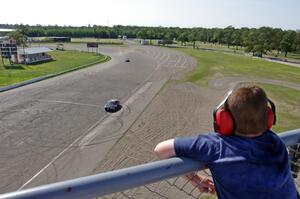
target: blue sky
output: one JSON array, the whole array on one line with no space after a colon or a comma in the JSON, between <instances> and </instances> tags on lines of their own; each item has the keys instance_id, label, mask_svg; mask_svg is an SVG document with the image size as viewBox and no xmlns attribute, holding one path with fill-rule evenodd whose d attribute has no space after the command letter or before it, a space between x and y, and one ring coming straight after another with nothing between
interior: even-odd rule
<instances>
[{"instance_id":1,"label":"blue sky","mask_svg":"<svg viewBox=\"0 0 300 199\"><path fill-rule=\"evenodd\" d=\"M63 0L52 0L47 2L35 0L17 0L13 1L1 1L1 14L0 23L6 23L41 24L46 25L51 24L80 26L89 24L106 25L110 26L119 24L124 25L166 26L193 27L225 27L229 25L236 27L257 27L266 26L277 27L285 29L300 29L300 0L201 0L104 0L75 0L71 1ZM14 8L16 14L10 13ZM5 7L11 8L5 11Z\"/></svg>"}]
</instances>

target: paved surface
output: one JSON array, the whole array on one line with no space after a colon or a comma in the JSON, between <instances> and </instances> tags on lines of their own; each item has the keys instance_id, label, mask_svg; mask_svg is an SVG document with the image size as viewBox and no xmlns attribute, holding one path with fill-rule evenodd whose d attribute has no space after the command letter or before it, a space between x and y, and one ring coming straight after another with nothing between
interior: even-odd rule
<instances>
[{"instance_id":1,"label":"paved surface","mask_svg":"<svg viewBox=\"0 0 300 199\"><path fill-rule=\"evenodd\" d=\"M148 47L130 45L129 47L100 47L100 52L111 56L112 60L107 63L101 64L13 90L0 94L0 148L0 161L1 165L0 172L0 192L7 192L21 188L44 184L86 175L90 173L107 152L135 120L170 76L177 72L195 64L192 59L180 53L167 50L162 48ZM125 102L123 111L115 115L109 115L104 112L103 105L109 98L119 98ZM66 49L86 50L85 46L80 44L71 45L65 45ZM131 63L124 62L125 57L130 57Z\"/></svg>"},{"instance_id":2,"label":"paved surface","mask_svg":"<svg viewBox=\"0 0 300 199\"><path fill-rule=\"evenodd\" d=\"M268 58L263 58L268 61L273 62L284 64L297 67L300 68L300 64L298 63L294 63L286 61L277 60Z\"/></svg>"}]
</instances>

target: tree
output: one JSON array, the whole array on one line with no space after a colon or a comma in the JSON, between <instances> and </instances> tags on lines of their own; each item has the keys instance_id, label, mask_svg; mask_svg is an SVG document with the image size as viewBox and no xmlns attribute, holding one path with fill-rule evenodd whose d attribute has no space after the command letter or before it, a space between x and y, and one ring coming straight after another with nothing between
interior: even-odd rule
<instances>
[{"instance_id":1,"label":"tree","mask_svg":"<svg viewBox=\"0 0 300 199\"><path fill-rule=\"evenodd\" d=\"M213 43L217 43L221 44L219 43L224 43L224 33L223 29L215 28L211 30L213 31L212 41Z\"/></svg>"},{"instance_id":2,"label":"tree","mask_svg":"<svg viewBox=\"0 0 300 199\"><path fill-rule=\"evenodd\" d=\"M178 42L179 40L182 44L186 44L187 41L188 43L188 36L186 32L184 32L180 34L178 38Z\"/></svg>"},{"instance_id":3,"label":"tree","mask_svg":"<svg viewBox=\"0 0 300 199\"><path fill-rule=\"evenodd\" d=\"M229 26L225 28L224 31L224 36L225 42L227 43L228 49L232 43L232 35L235 29L233 26Z\"/></svg>"},{"instance_id":4,"label":"tree","mask_svg":"<svg viewBox=\"0 0 300 199\"><path fill-rule=\"evenodd\" d=\"M26 43L26 35L25 35L21 32L23 31L18 30L14 31L10 33L8 34L10 35L8 35L10 39L12 39L16 40L16 42L18 46L23 45L27 44Z\"/></svg>"},{"instance_id":5,"label":"tree","mask_svg":"<svg viewBox=\"0 0 300 199\"><path fill-rule=\"evenodd\" d=\"M165 34L163 38L162 43L164 45L168 44L172 44L173 43L173 39L172 34L168 32L168 33Z\"/></svg>"},{"instance_id":6,"label":"tree","mask_svg":"<svg viewBox=\"0 0 300 199\"><path fill-rule=\"evenodd\" d=\"M296 50L299 51L300 51L300 32L298 32L297 35L297 37L295 41L296 42L295 47L296 45Z\"/></svg>"},{"instance_id":7,"label":"tree","mask_svg":"<svg viewBox=\"0 0 300 199\"><path fill-rule=\"evenodd\" d=\"M142 39L146 39L148 36L146 29L143 29L139 31L138 30L137 37Z\"/></svg>"},{"instance_id":8,"label":"tree","mask_svg":"<svg viewBox=\"0 0 300 199\"><path fill-rule=\"evenodd\" d=\"M243 47L247 46L248 39L249 35L249 30L250 32L249 28L244 28L246 27L242 28L241 29L241 46L245 46Z\"/></svg>"},{"instance_id":9,"label":"tree","mask_svg":"<svg viewBox=\"0 0 300 199\"><path fill-rule=\"evenodd\" d=\"M188 41L193 42L193 48L195 45L196 41L217 43L226 45L229 47L233 45L238 49L238 46L245 47L245 51L255 54L264 54L269 52L272 50L276 50L278 55L280 51L287 53L293 51L300 50L300 33L293 31L284 31L278 28L263 27L258 29L253 28L251 29L245 27L237 29L232 26L229 26L225 28L194 28L164 27L128 26L116 25L112 27L94 25L92 26L83 26L79 27L50 25L46 26L38 25L33 26L25 25L16 25L0 24L0 27L8 27L17 29L19 33L30 37L41 36L49 36L76 37L117 38L120 35L125 35L129 38L156 39L162 39L164 44L169 44L175 38L183 44L184 44ZM17 38L18 44L22 43L21 35L13 35L18 33L11 33L11 37Z\"/></svg>"},{"instance_id":10,"label":"tree","mask_svg":"<svg viewBox=\"0 0 300 199\"><path fill-rule=\"evenodd\" d=\"M257 35L256 40L254 46L254 50L261 56L271 50L271 46L272 32L272 28L268 27L262 27L257 30Z\"/></svg>"},{"instance_id":11,"label":"tree","mask_svg":"<svg viewBox=\"0 0 300 199\"><path fill-rule=\"evenodd\" d=\"M292 31L290 30L285 32L281 41L280 46L282 51L285 52L285 57L287 56L288 52L292 52L291 51L296 49L295 42L297 34L295 31Z\"/></svg>"},{"instance_id":12,"label":"tree","mask_svg":"<svg viewBox=\"0 0 300 199\"><path fill-rule=\"evenodd\" d=\"M276 50L277 51L277 55L279 54L280 48L280 44L284 33L283 33L282 29L278 28L276 28L272 30L272 35L270 39L271 39L271 48L272 50Z\"/></svg>"},{"instance_id":13,"label":"tree","mask_svg":"<svg viewBox=\"0 0 300 199\"><path fill-rule=\"evenodd\" d=\"M200 28L198 32L198 40L203 42L205 43L210 41L211 39L212 41L212 35L210 39L210 32L209 34L208 29L202 28Z\"/></svg>"},{"instance_id":14,"label":"tree","mask_svg":"<svg viewBox=\"0 0 300 199\"><path fill-rule=\"evenodd\" d=\"M257 34L257 29L251 29L248 31L247 38L244 38L244 42L246 47L245 51L248 52L252 52L253 57L256 51L255 47Z\"/></svg>"},{"instance_id":15,"label":"tree","mask_svg":"<svg viewBox=\"0 0 300 199\"><path fill-rule=\"evenodd\" d=\"M243 42L245 43L246 47L245 51L248 52L252 52L253 55L257 54L257 55L261 57L264 53L265 54L272 49L271 42L273 31L272 33L272 28L268 27L262 27L258 29L250 29L246 38L243 38Z\"/></svg>"},{"instance_id":16,"label":"tree","mask_svg":"<svg viewBox=\"0 0 300 199\"><path fill-rule=\"evenodd\" d=\"M232 34L232 44L236 46L236 49L238 49L238 46L241 46L241 40L242 34L241 30L237 29L235 29Z\"/></svg>"},{"instance_id":17,"label":"tree","mask_svg":"<svg viewBox=\"0 0 300 199\"><path fill-rule=\"evenodd\" d=\"M193 42L193 48L195 48L195 44L197 39L197 32L193 31L194 32L189 33L188 37L188 41L191 42Z\"/></svg>"}]
</instances>

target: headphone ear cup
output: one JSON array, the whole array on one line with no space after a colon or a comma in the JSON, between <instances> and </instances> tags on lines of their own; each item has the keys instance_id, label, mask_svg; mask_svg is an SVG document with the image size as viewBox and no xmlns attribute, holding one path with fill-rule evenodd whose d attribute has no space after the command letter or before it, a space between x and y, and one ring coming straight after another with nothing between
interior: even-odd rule
<instances>
[{"instance_id":1,"label":"headphone ear cup","mask_svg":"<svg viewBox=\"0 0 300 199\"><path fill-rule=\"evenodd\" d=\"M275 117L273 112L271 108L269 107L267 108L268 116L268 129L271 129L274 123Z\"/></svg>"},{"instance_id":2,"label":"headphone ear cup","mask_svg":"<svg viewBox=\"0 0 300 199\"><path fill-rule=\"evenodd\" d=\"M234 126L233 119L230 113L227 111L223 109L221 109L217 111L216 116L216 121L218 132L219 133L222 135L229 136L227 135L232 135L233 133Z\"/></svg>"}]
</instances>

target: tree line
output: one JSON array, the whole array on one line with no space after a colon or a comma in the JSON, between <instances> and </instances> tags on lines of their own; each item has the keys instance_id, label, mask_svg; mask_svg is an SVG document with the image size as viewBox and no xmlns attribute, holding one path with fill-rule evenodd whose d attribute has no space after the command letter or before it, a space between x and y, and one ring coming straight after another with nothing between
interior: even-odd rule
<instances>
[{"instance_id":1,"label":"tree line","mask_svg":"<svg viewBox=\"0 0 300 199\"><path fill-rule=\"evenodd\" d=\"M153 39L162 40L162 44L171 44L175 41L179 41L181 44L185 44L190 41L195 49L196 41L206 42L216 44L221 44L237 48L243 47L245 51L260 55L265 54L271 51L276 51L279 55L282 51L286 56L288 52L300 51L300 31L288 30L283 30L279 28L264 27L256 28L236 28L232 26L229 26L225 28L202 28L198 27L194 28L164 27L129 26L116 25L112 27L104 26L84 26L80 27L64 26L47 26L37 25L33 26L25 25L16 25L0 24L0 28L14 28L19 30L27 36L32 37L54 36L61 37L71 37L80 38L84 37L107 38L117 38L124 35L128 38Z\"/></svg>"}]
</instances>

